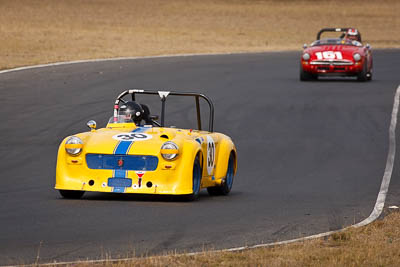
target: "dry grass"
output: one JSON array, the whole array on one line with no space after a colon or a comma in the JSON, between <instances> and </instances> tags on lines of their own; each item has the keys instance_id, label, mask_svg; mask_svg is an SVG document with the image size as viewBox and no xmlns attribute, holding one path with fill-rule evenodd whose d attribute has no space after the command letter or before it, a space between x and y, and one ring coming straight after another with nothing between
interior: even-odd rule
<instances>
[{"instance_id":1,"label":"dry grass","mask_svg":"<svg viewBox=\"0 0 400 267\"><path fill-rule=\"evenodd\" d=\"M208 253L196 256L172 255L159 257L139 258L129 261L124 261L114 262L110 261L99 264L77 264L73 265L79 267L95 266L99 267L104 266L120 267L131 266L190 266L194 267L201 266L308 266L379 266L400 266L400 213L396 212L389 215L383 220L379 220L365 227L356 229L351 229L345 232L339 233L324 239L320 239L268 248L257 249L240 252Z\"/></svg>"},{"instance_id":2,"label":"dry grass","mask_svg":"<svg viewBox=\"0 0 400 267\"><path fill-rule=\"evenodd\" d=\"M250 0L134 0L0 0L0 69L43 63L83 59L186 53L257 51L299 49L303 43L311 43L320 27L345 26L358 27L362 33L365 41L370 42L373 47L400 47L400 22L398 14L400 7L400 0L335 0L319 1L313 0L303 1L287 0L283 1L271 0L262 1Z\"/></svg>"}]
</instances>

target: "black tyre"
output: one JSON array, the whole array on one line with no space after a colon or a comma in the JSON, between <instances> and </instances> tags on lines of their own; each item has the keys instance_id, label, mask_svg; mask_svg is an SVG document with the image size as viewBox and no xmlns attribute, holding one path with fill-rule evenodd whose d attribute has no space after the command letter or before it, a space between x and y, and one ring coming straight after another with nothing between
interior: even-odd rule
<instances>
[{"instance_id":1,"label":"black tyre","mask_svg":"<svg viewBox=\"0 0 400 267\"><path fill-rule=\"evenodd\" d=\"M207 190L209 194L210 195L214 196L219 195L228 195L230 192L233 184L234 176L234 157L232 153L229 158L227 171L226 178L225 178L220 186L212 187L208 187Z\"/></svg>"},{"instance_id":2,"label":"black tyre","mask_svg":"<svg viewBox=\"0 0 400 267\"><path fill-rule=\"evenodd\" d=\"M370 72L367 73L367 81L371 81L372 79L372 70L371 68Z\"/></svg>"},{"instance_id":3,"label":"black tyre","mask_svg":"<svg viewBox=\"0 0 400 267\"><path fill-rule=\"evenodd\" d=\"M372 76L373 70L373 62L371 61L370 63L369 72L367 72L367 80L369 81L373 80L372 79L373 74Z\"/></svg>"},{"instance_id":4,"label":"black tyre","mask_svg":"<svg viewBox=\"0 0 400 267\"><path fill-rule=\"evenodd\" d=\"M194 162L192 178L193 189L193 193L189 195L186 196L186 200L191 201L197 200L199 196L201 183L202 172L199 158L197 156Z\"/></svg>"},{"instance_id":5,"label":"black tyre","mask_svg":"<svg viewBox=\"0 0 400 267\"><path fill-rule=\"evenodd\" d=\"M69 190L59 190L61 196L67 199L79 199L84 195L85 191Z\"/></svg>"},{"instance_id":6,"label":"black tyre","mask_svg":"<svg viewBox=\"0 0 400 267\"><path fill-rule=\"evenodd\" d=\"M318 77L317 76L303 70L303 69L300 65L300 80L303 81L307 81L314 80Z\"/></svg>"},{"instance_id":7,"label":"black tyre","mask_svg":"<svg viewBox=\"0 0 400 267\"><path fill-rule=\"evenodd\" d=\"M369 76L367 72L367 63L365 60L362 71L357 74L357 80L361 82L367 81L368 80L368 76Z\"/></svg>"}]
</instances>

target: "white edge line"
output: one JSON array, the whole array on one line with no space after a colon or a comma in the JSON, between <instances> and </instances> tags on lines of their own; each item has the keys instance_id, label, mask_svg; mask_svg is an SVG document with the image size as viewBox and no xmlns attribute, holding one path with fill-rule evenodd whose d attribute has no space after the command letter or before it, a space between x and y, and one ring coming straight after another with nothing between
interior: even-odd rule
<instances>
[{"instance_id":1,"label":"white edge line","mask_svg":"<svg viewBox=\"0 0 400 267\"><path fill-rule=\"evenodd\" d=\"M207 253L230 252L240 251L258 248L289 244L323 237L345 231L348 229L361 227L369 224L376 220L382 213L391 178L394 162L396 147L395 133L397 122L397 117L399 105L400 89L400 84L395 93L393 108L391 116L391 121L389 129L389 148L387 160L381 185L375 205L369 217L358 223L338 230L326 232L305 237L283 241L247 246L202 252L185 253L181 255L193 256ZM0 71L0 74L10 72L45 67L71 64L82 63L86 63L110 61L144 59L176 57L220 55L244 54L249 52L237 52L235 53L196 54L163 55L159 56L135 57L127 57L104 59L82 60L67 62L62 62L47 64L23 67ZM34 264L35 265L45 266L58 265L65 265L85 263L117 262L134 260L139 258L124 258L120 259L89 260L85 261L57 262L41 264ZM29 264L27 265L14 265L4 266L2 267L21 266L32 266L33 264ZM262 52L250 52L249 54L264 53ZM161 257L161 256L146 257L151 258ZM282 52L280 51L270 51L273 52Z\"/></svg>"},{"instance_id":2,"label":"white edge line","mask_svg":"<svg viewBox=\"0 0 400 267\"><path fill-rule=\"evenodd\" d=\"M39 68L56 66L73 64L84 63L92 63L99 62L116 61L129 60L152 59L164 58L185 57L210 56L234 55L249 54L273 53L288 52L294 52L298 50L272 50L270 51L245 51L229 52L207 53L198 53L176 54L170 54L150 56L123 57L110 58L96 59L78 60L74 61L67 61L36 65L19 67L10 69L0 70L0 74L18 71Z\"/></svg>"}]
</instances>

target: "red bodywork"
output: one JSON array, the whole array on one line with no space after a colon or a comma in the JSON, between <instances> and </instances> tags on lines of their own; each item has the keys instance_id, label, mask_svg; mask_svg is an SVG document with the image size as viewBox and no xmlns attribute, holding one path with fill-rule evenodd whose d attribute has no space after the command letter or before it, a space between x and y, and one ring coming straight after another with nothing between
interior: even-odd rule
<instances>
[{"instance_id":1,"label":"red bodywork","mask_svg":"<svg viewBox=\"0 0 400 267\"><path fill-rule=\"evenodd\" d=\"M300 77L301 80L315 79L319 76L327 76L331 75L338 76L357 76L359 80L370 80L372 76L372 53L369 45L363 46L358 41L356 46L345 42L338 44L311 45L305 48L301 56ZM359 54L359 61L354 58L354 54ZM309 54L309 59L304 59L305 54Z\"/></svg>"}]
</instances>

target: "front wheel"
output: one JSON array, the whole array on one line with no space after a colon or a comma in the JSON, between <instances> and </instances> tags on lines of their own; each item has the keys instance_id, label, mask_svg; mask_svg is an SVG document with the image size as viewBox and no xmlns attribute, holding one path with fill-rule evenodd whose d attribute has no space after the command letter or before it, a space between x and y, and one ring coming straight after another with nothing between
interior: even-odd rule
<instances>
[{"instance_id":1,"label":"front wheel","mask_svg":"<svg viewBox=\"0 0 400 267\"><path fill-rule=\"evenodd\" d=\"M367 64L368 63L364 62L362 71L357 74L357 80L362 82L370 80L369 78L370 74L370 73L367 72Z\"/></svg>"},{"instance_id":2,"label":"front wheel","mask_svg":"<svg viewBox=\"0 0 400 267\"><path fill-rule=\"evenodd\" d=\"M192 178L193 192L192 194L188 195L187 194L186 200L191 201L197 200L199 196L200 191L201 181L202 172L199 158L197 156L194 162Z\"/></svg>"},{"instance_id":3,"label":"front wheel","mask_svg":"<svg viewBox=\"0 0 400 267\"><path fill-rule=\"evenodd\" d=\"M210 187L207 188L208 193L213 196L218 195L228 195L230 192L233 184L234 176L234 157L232 153L229 158L227 171L225 179L223 179L223 181L220 186Z\"/></svg>"},{"instance_id":4,"label":"front wheel","mask_svg":"<svg viewBox=\"0 0 400 267\"><path fill-rule=\"evenodd\" d=\"M306 81L315 80L317 79L317 75L307 72L303 70L302 66L300 66L300 81Z\"/></svg>"},{"instance_id":5,"label":"front wheel","mask_svg":"<svg viewBox=\"0 0 400 267\"><path fill-rule=\"evenodd\" d=\"M371 81L372 79L372 70L371 68L370 72L367 73L367 81Z\"/></svg>"},{"instance_id":6,"label":"front wheel","mask_svg":"<svg viewBox=\"0 0 400 267\"><path fill-rule=\"evenodd\" d=\"M59 190L59 192L61 195L63 197L67 199L80 199L83 195L85 192L86 191L69 190Z\"/></svg>"}]
</instances>

